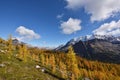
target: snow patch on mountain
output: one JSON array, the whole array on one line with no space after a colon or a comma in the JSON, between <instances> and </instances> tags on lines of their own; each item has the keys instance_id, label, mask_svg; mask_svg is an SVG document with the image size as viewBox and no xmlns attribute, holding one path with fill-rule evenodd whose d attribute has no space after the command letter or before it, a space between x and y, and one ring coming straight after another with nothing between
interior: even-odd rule
<instances>
[{"instance_id":1,"label":"snow patch on mountain","mask_svg":"<svg viewBox=\"0 0 120 80\"><path fill-rule=\"evenodd\" d=\"M78 42L81 41L86 41L94 39L99 39L106 40L111 42L115 42L118 41L116 42L120 41L120 35L119 37L115 37L111 35L85 35L87 36L82 36L71 39L67 44L69 45L73 45Z\"/></svg>"}]
</instances>

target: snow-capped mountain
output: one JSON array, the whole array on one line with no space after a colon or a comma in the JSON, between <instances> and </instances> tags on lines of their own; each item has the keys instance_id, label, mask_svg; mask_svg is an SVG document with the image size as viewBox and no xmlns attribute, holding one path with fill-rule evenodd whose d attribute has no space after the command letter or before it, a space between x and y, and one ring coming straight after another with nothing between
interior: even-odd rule
<instances>
[{"instance_id":1,"label":"snow-capped mountain","mask_svg":"<svg viewBox=\"0 0 120 80\"><path fill-rule=\"evenodd\" d=\"M69 41L63 46L63 45L56 49L60 51L64 51L66 52L69 46L72 45L73 48L76 54L81 55L79 56L87 58L89 59L102 61L107 62L111 62L120 63L120 36L117 37L109 35L110 36L102 35L86 35L88 36L80 37L72 39Z\"/></svg>"},{"instance_id":2,"label":"snow-capped mountain","mask_svg":"<svg viewBox=\"0 0 120 80\"><path fill-rule=\"evenodd\" d=\"M58 50L61 49L64 45L63 44L54 49L54 50Z\"/></svg>"},{"instance_id":3,"label":"snow-capped mountain","mask_svg":"<svg viewBox=\"0 0 120 80\"><path fill-rule=\"evenodd\" d=\"M69 45L73 45L78 42L81 41L86 41L91 39L91 35L85 35L87 36L82 36L71 39L67 44Z\"/></svg>"},{"instance_id":4,"label":"snow-capped mountain","mask_svg":"<svg viewBox=\"0 0 120 80\"><path fill-rule=\"evenodd\" d=\"M106 40L112 42L120 41L120 36L116 37L111 35L92 35L91 39L99 39Z\"/></svg>"},{"instance_id":5,"label":"snow-capped mountain","mask_svg":"<svg viewBox=\"0 0 120 80\"><path fill-rule=\"evenodd\" d=\"M86 41L90 40L95 39L107 40L107 41L115 43L113 42L120 42L120 35L119 37L115 37L111 35L86 35L88 36L83 36L71 39L67 44L68 45L73 45L78 42L81 41Z\"/></svg>"}]
</instances>

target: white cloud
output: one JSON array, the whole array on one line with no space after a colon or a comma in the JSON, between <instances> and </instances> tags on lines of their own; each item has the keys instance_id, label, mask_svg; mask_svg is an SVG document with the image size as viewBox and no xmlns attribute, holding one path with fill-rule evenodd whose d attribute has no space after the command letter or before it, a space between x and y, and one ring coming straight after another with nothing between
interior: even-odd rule
<instances>
[{"instance_id":1,"label":"white cloud","mask_svg":"<svg viewBox=\"0 0 120 80\"><path fill-rule=\"evenodd\" d=\"M117 21L113 21L109 23L106 23L102 25L97 29L93 31L94 34L103 35L108 35L119 36L120 34L120 19L119 21L115 22Z\"/></svg>"},{"instance_id":2,"label":"white cloud","mask_svg":"<svg viewBox=\"0 0 120 80\"><path fill-rule=\"evenodd\" d=\"M16 37L20 40L26 40L39 39L40 37L40 35L34 32L34 31L27 28L23 26L19 26L16 30L16 31L20 36L21 37Z\"/></svg>"},{"instance_id":3,"label":"white cloud","mask_svg":"<svg viewBox=\"0 0 120 80\"><path fill-rule=\"evenodd\" d=\"M64 0L68 3L67 4L66 8L75 10L81 8L82 7L84 2L86 1L82 0Z\"/></svg>"},{"instance_id":4,"label":"white cloud","mask_svg":"<svg viewBox=\"0 0 120 80\"><path fill-rule=\"evenodd\" d=\"M105 20L106 19L110 17L115 16L119 11L120 13L120 0L64 0L67 2L67 6L65 6L69 9L73 9L73 10L81 8L84 8L86 12L86 13L91 14L91 18L90 16L92 22L97 21Z\"/></svg>"},{"instance_id":5,"label":"white cloud","mask_svg":"<svg viewBox=\"0 0 120 80\"><path fill-rule=\"evenodd\" d=\"M66 34L71 34L76 32L80 30L81 30L81 25L80 27L81 21L82 20L70 18L69 17L68 21L64 22L61 23L61 27L59 28L61 28L63 33Z\"/></svg>"},{"instance_id":6,"label":"white cloud","mask_svg":"<svg viewBox=\"0 0 120 80\"><path fill-rule=\"evenodd\" d=\"M64 15L63 13L58 15L57 14L57 19L61 19Z\"/></svg>"}]
</instances>

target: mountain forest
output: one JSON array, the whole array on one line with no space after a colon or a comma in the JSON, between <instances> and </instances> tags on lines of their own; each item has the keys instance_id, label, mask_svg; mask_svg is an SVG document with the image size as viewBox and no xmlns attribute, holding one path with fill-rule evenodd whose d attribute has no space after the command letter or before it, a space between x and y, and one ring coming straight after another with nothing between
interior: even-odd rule
<instances>
[{"instance_id":1,"label":"mountain forest","mask_svg":"<svg viewBox=\"0 0 120 80\"><path fill-rule=\"evenodd\" d=\"M5 39L0 38L0 80L120 80L120 64L110 63L101 62L96 60L89 60L75 54L75 53L73 49L70 45L67 52L50 50L38 48L36 47L31 47L25 44L21 43L17 44L13 44L12 36L9 36L8 40L3 40Z\"/></svg>"}]
</instances>

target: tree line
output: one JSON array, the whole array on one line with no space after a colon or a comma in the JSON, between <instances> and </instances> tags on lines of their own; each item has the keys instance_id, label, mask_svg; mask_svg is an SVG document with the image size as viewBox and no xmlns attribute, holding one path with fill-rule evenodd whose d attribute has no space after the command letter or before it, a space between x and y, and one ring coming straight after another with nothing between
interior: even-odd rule
<instances>
[{"instance_id":1,"label":"tree line","mask_svg":"<svg viewBox=\"0 0 120 80\"><path fill-rule=\"evenodd\" d=\"M11 59L13 57L15 57L22 61L26 63L30 61L35 61L39 62L40 65L51 71L51 73L64 79L75 80L81 80L85 78L89 78L91 80L120 80L120 66L119 64L105 63L97 61L92 61L88 60L76 55L71 45L70 48L69 46L67 53L63 52L54 51L50 50L40 49L36 47L29 47L24 44L13 45L12 40L12 36L10 35L8 39L9 40L2 40L4 39L0 38L0 44L4 44L5 48L7 51L8 58Z\"/></svg>"}]
</instances>

